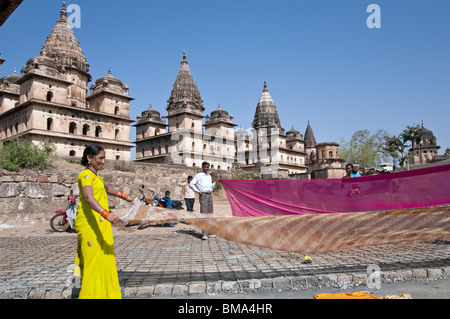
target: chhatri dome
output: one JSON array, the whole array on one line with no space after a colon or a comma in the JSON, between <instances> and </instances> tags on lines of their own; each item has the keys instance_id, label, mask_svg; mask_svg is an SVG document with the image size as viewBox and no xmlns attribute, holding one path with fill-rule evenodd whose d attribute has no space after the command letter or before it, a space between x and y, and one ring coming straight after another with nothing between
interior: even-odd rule
<instances>
[{"instance_id":1,"label":"chhatri dome","mask_svg":"<svg viewBox=\"0 0 450 319\"><path fill-rule=\"evenodd\" d=\"M192 112L196 114L201 115L203 111L205 111L199 90L194 80L189 67L185 52L183 52L183 57L179 71L168 101L167 111L171 114L186 111Z\"/></svg>"},{"instance_id":2,"label":"chhatri dome","mask_svg":"<svg viewBox=\"0 0 450 319\"><path fill-rule=\"evenodd\" d=\"M275 104L271 96L267 87L267 83L265 80L263 92L258 102L254 118L252 125L253 128L257 129L265 127L276 127L281 130L282 133L284 130L281 126L281 124Z\"/></svg>"}]
</instances>

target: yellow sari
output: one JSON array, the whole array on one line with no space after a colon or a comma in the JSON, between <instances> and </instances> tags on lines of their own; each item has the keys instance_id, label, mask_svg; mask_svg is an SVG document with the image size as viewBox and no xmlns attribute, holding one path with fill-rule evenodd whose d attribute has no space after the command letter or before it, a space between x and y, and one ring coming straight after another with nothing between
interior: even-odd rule
<instances>
[{"instance_id":1,"label":"yellow sari","mask_svg":"<svg viewBox=\"0 0 450 319\"><path fill-rule=\"evenodd\" d=\"M82 279L82 284L79 299L121 299L121 293L115 257L113 236L111 223L103 218L89 206L84 197L82 189L86 186L92 186L95 198L103 208L109 210L107 194L102 178L89 170L83 170L79 176L78 180L78 184L80 191L80 203L78 207L75 225L78 237L78 242L77 253L75 263L75 276L79 275Z\"/></svg>"}]
</instances>

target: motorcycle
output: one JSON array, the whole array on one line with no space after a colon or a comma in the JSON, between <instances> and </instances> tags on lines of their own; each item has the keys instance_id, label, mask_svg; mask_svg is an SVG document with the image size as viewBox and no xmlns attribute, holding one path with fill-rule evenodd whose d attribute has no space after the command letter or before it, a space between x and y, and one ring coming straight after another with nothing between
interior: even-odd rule
<instances>
[{"instance_id":1,"label":"motorcycle","mask_svg":"<svg viewBox=\"0 0 450 319\"><path fill-rule=\"evenodd\" d=\"M50 221L50 225L53 230L57 232L66 232L74 228L74 222L76 218L77 212L78 201L77 200L78 196L73 196L73 190L71 190L68 199L68 203L65 210L61 210L55 211L55 214Z\"/></svg>"},{"instance_id":2,"label":"motorcycle","mask_svg":"<svg viewBox=\"0 0 450 319\"><path fill-rule=\"evenodd\" d=\"M184 209L183 205L184 201L180 200L173 200L172 203L172 209L179 210L180 210Z\"/></svg>"},{"instance_id":3,"label":"motorcycle","mask_svg":"<svg viewBox=\"0 0 450 319\"><path fill-rule=\"evenodd\" d=\"M147 189L152 193L153 193L153 197L147 197L144 192L145 186L146 185L142 185L141 189L138 190L141 192L142 196L140 200L144 205L156 207L167 208L166 201L164 198L160 198L157 194L155 190L151 189ZM176 200L177 201L172 201L172 205L171 209L179 210L184 209L183 206L184 201ZM175 226L173 222L167 224L170 228L171 227ZM138 229L142 229L145 227L141 224ZM133 225L127 223L127 227L131 226ZM166 224L162 224L162 225L166 225Z\"/></svg>"},{"instance_id":4,"label":"motorcycle","mask_svg":"<svg viewBox=\"0 0 450 319\"><path fill-rule=\"evenodd\" d=\"M139 189L140 193L141 191L142 196L141 200L147 205L152 205L150 206L158 207L167 208L166 201L162 198L157 195L155 190L151 189L148 190L153 193L153 198L147 198L143 190L146 186L142 185L142 189ZM172 209L174 209L179 210L184 209L183 206L184 201L177 200L173 200L172 203Z\"/></svg>"},{"instance_id":5,"label":"motorcycle","mask_svg":"<svg viewBox=\"0 0 450 319\"><path fill-rule=\"evenodd\" d=\"M161 198L159 198L156 194L156 192L150 189L148 190L150 191L154 194L153 198L146 197L146 196L143 190L145 187L146 186L142 185L142 189L139 189L142 195L141 201L147 205L149 205L157 207L160 205Z\"/></svg>"},{"instance_id":6,"label":"motorcycle","mask_svg":"<svg viewBox=\"0 0 450 319\"><path fill-rule=\"evenodd\" d=\"M73 190L71 190L68 199L68 203L65 210L61 210L55 211L55 214L50 221L50 225L53 230L57 232L67 232L75 228L74 226L74 222L77 216L78 200L79 196L73 196ZM108 208L113 209L116 207L112 205Z\"/></svg>"}]
</instances>

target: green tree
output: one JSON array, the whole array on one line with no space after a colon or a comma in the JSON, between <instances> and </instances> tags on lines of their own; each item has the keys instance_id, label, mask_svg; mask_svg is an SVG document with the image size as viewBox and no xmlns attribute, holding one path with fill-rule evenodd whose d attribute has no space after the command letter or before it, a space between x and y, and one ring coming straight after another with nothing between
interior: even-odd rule
<instances>
[{"instance_id":1,"label":"green tree","mask_svg":"<svg viewBox=\"0 0 450 319\"><path fill-rule=\"evenodd\" d=\"M0 149L0 167L9 171L19 171L25 168L43 168L49 165L50 158L55 149L54 145L47 141L38 146L26 140L20 138L16 138L3 145Z\"/></svg>"},{"instance_id":2,"label":"green tree","mask_svg":"<svg viewBox=\"0 0 450 319\"><path fill-rule=\"evenodd\" d=\"M404 168L409 158L409 154L408 149L413 146L414 142L420 135L422 129L420 125L416 125L414 126L408 126L397 136L386 136L384 149L394 160L398 160L400 167Z\"/></svg>"},{"instance_id":3,"label":"green tree","mask_svg":"<svg viewBox=\"0 0 450 319\"><path fill-rule=\"evenodd\" d=\"M406 129L404 129L400 135L401 139L406 145L409 141L411 143L411 147L413 147L413 144L415 140L419 137L422 130L422 127L418 124L414 126L407 126Z\"/></svg>"},{"instance_id":4,"label":"green tree","mask_svg":"<svg viewBox=\"0 0 450 319\"><path fill-rule=\"evenodd\" d=\"M403 168L407 157L405 155L404 157L406 147L398 136L387 136L385 142L385 151L394 159L394 163L397 159L398 161L400 166Z\"/></svg>"},{"instance_id":5,"label":"green tree","mask_svg":"<svg viewBox=\"0 0 450 319\"><path fill-rule=\"evenodd\" d=\"M244 180L257 179L262 179L262 176L260 172L252 171L244 171L241 166L241 165L236 162L234 162L232 166L232 170L231 171L233 180L234 179Z\"/></svg>"},{"instance_id":6,"label":"green tree","mask_svg":"<svg viewBox=\"0 0 450 319\"><path fill-rule=\"evenodd\" d=\"M374 166L387 159L387 153L384 148L384 142L388 134L385 130L379 129L374 135L368 130L360 130L354 133L350 141L347 142L341 138L340 157L343 158L348 163L357 164L364 169L370 166Z\"/></svg>"},{"instance_id":7,"label":"green tree","mask_svg":"<svg viewBox=\"0 0 450 319\"><path fill-rule=\"evenodd\" d=\"M449 157L450 157L450 148L447 148L445 151L444 156Z\"/></svg>"}]
</instances>

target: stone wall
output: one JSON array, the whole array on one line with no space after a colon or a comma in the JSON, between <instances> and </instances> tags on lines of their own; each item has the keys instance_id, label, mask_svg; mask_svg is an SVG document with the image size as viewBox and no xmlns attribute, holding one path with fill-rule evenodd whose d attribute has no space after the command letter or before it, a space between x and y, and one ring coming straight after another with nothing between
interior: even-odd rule
<instances>
[{"instance_id":1,"label":"stone wall","mask_svg":"<svg viewBox=\"0 0 450 319\"><path fill-rule=\"evenodd\" d=\"M78 187L77 182L79 174L83 168L79 165L70 163L63 160L57 160L53 167L43 171L24 170L18 173L0 170L0 224L7 224L13 222L42 222L50 219L56 210L60 210L66 208L66 197L71 189L78 194ZM105 183L118 190L134 196L141 196L139 190L143 184L146 195L151 196L149 189L154 189L161 198L166 190L170 190L172 199L184 199L183 189L176 185L190 175L195 176L199 169L158 164L147 164L125 163L120 165L116 163L107 165L105 169L100 173ZM109 197L109 203L118 214L124 214L129 208L128 204L116 198ZM230 173L222 171L211 171L213 178L230 178ZM225 193L220 186L214 196L218 199L226 199Z\"/></svg>"}]
</instances>

